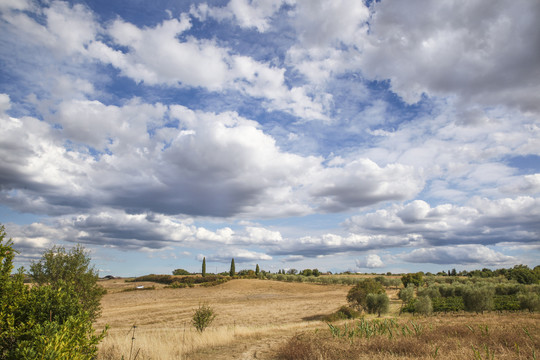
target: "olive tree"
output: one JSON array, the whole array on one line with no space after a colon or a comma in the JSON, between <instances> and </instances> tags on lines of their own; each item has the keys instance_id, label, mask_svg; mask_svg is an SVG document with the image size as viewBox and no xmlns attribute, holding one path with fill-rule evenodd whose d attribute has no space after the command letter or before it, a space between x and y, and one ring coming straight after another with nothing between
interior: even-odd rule
<instances>
[{"instance_id":1,"label":"olive tree","mask_svg":"<svg viewBox=\"0 0 540 360\"><path fill-rule=\"evenodd\" d=\"M368 294L381 294L386 293L382 285L372 279L367 279L359 283L349 290L347 297L347 301L354 307L360 310L367 310L367 298Z\"/></svg>"},{"instance_id":2,"label":"olive tree","mask_svg":"<svg viewBox=\"0 0 540 360\"><path fill-rule=\"evenodd\" d=\"M479 313L487 310L491 310L494 306L494 300L495 290L493 287L485 286L477 286L473 287L470 287L465 290L462 295L465 309L467 311Z\"/></svg>"},{"instance_id":3,"label":"olive tree","mask_svg":"<svg viewBox=\"0 0 540 360\"><path fill-rule=\"evenodd\" d=\"M388 312L389 306L389 299L386 293L381 293L377 294L369 293L366 298L366 304L368 312L373 314L377 313L379 318L382 315L380 314Z\"/></svg>"}]
</instances>

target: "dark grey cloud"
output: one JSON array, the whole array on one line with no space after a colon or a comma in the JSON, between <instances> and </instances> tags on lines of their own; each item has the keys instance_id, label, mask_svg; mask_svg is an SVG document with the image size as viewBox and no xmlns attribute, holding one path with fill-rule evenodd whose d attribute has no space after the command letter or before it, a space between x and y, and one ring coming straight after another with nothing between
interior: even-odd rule
<instances>
[{"instance_id":1,"label":"dark grey cloud","mask_svg":"<svg viewBox=\"0 0 540 360\"><path fill-rule=\"evenodd\" d=\"M483 198L474 198L468 206L457 206L449 204L445 204L432 207L424 201L416 200L406 205L396 205L388 209L350 218L344 224L351 232L374 234L386 234L396 236L408 236L417 235L427 242L432 245L471 244L495 244L503 242L521 242L525 243L536 242L540 237L540 199L524 196L513 199L490 200Z\"/></svg>"},{"instance_id":2,"label":"dark grey cloud","mask_svg":"<svg viewBox=\"0 0 540 360\"><path fill-rule=\"evenodd\" d=\"M506 255L481 245L460 245L452 247L420 248L402 255L400 259L413 263L428 263L444 265L452 264L469 265L502 266L509 264L515 264L517 260L515 257Z\"/></svg>"}]
</instances>

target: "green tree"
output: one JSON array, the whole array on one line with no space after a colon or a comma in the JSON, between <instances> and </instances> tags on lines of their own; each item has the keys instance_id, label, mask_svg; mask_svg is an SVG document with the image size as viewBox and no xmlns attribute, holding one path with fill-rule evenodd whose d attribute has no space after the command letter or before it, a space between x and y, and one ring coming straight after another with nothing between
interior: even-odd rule
<instances>
[{"instance_id":1,"label":"green tree","mask_svg":"<svg viewBox=\"0 0 540 360\"><path fill-rule=\"evenodd\" d=\"M417 300L414 305L415 312L421 314L426 315L430 315L433 311L433 307L431 298L427 296L419 296Z\"/></svg>"},{"instance_id":2,"label":"green tree","mask_svg":"<svg viewBox=\"0 0 540 360\"><path fill-rule=\"evenodd\" d=\"M372 279L366 279L359 283L349 290L347 297L347 301L354 307L360 310L363 309L367 310L367 298L368 294L379 294L386 293L382 285Z\"/></svg>"},{"instance_id":3,"label":"green tree","mask_svg":"<svg viewBox=\"0 0 540 360\"><path fill-rule=\"evenodd\" d=\"M368 312L373 314L377 313L379 318L382 315L380 314L388 312L389 306L389 299L386 293L381 293L377 294L369 293L366 298L366 305Z\"/></svg>"},{"instance_id":4,"label":"green tree","mask_svg":"<svg viewBox=\"0 0 540 360\"><path fill-rule=\"evenodd\" d=\"M191 273L186 270L182 269L177 269L173 270L172 274L175 275L191 275Z\"/></svg>"},{"instance_id":5,"label":"green tree","mask_svg":"<svg viewBox=\"0 0 540 360\"><path fill-rule=\"evenodd\" d=\"M35 283L38 287L43 286L50 286L54 289L60 289L71 285L78 295L80 301L92 320L96 319L100 312L100 300L106 291L97 283L98 279L98 271L91 264L91 259L87 251L80 244L68 251L64 247L54 246L43 254L40 260L31 264L29 273Z\"/></svg>"},{"instance_id":6,"label":"green tree","mask_svg":"<svg viewBox=\"0 0 540 360\"><path fill-rule=\"evenodd\" d=\"M513 267L515 268L509 270L507 277L510 279L516 280L518 283L525 284L533 284L538 283L539 280L534 270L532 270L526 265L517 265Z\"/></svg>"},{"instance_id":7,"label":"green tree","mask_svg":"<svg viewBox=\"0 0 540 360\"><path fill-rule=\"evenodd\" d=\"M301 275L306 276L311 276L313 275L313 271L310 269L304 269L303 271L302 269Z\"/></svg>"},{"instance_id":8,"label":"green tree","mask_svg":"<svg viewBox=\"0 0 540 360\"><path fill-rule=\"evenodd\" d=\"M471 312L473 311L478 313L493 309L494 305L494 301L495 289L489 286L476 286L465 289L462 296L465 310Z\"/></svg>"},{"instance_id":9,"label":"green tree","mask_svg":"<svg viewBox=\"0 0 540 360\"><path fill-rule=\"evenodd\" d=\"M402 276L401 280L405 288L407 285L411 283L415 286L417 287L422 285L423 283L423 274L420 272L412 274L411 272Z\"/></svg>"},{"instance_id":10,"label":"green tree","mask_svg":"<svg viewBox=\"0 0 540 360\"><path fill-rule=\"evenodd\" d=\"M234 258L232 258L231 263L229 274L232 278L234 276L236 272L235 269L235 263Z\"/></svg>"},{"instance_id":11,"label":"green tree","mask_svg":"<svg viewBox=\"0 0 540 360\"><path fill-rule=\"evenodd\" d=\"M538 311L540 311L540 296L537 294L533 292L529 292L525 293L522 293L518 295L518 299L520 304L520 309L523 310L527 310L531 312Z\"/></svg>"},{"instance_id":12,"label":"green tree","mask_svg":"<svg viewBox=\"0 0 540 360\"><path fill-rule=\"evenodd\" d=\"M414 297L414 285L410 284L406 287L401 289L400 290L398 294L399 299L402 300L402 308L411 302L411 301Z\"/></svg>"},{"instance_id":13,"label":"green tree","mask_svg":"<svg viewBox=\"0 0 540 360\"><path fill-rule=\"evenodd\" d=\"M255 274L258 276L260 272L260 270L259 265L258 264L256 265Z\"/></svg>"},{"instance_id":14,"label":"green tree","mask_svg":"<svg viewBox=\"0 0 540 360\"><path fill-rule=\"evenodd\" d=\"M66 360L70 359L89 360L97 357L97 346L106 334L104 330L100 335L96 335L92 325L92 318L83 306L84 302L74 283L58 279L55 286L46 284L29 288L24 283L24 269L21 268L15 276L10 276L13 268L13 261L15 253L11 239L5 241L5 228L1 225L0 230L0 359L51 359Z\"/></svg>"},{"instance_id":15,"label":"green tree","mask_svg":"<svg viewBox=\"0 0 540 360\"><path fill-rule=\"evenodd\" d=\"M320 271L316 268L311 272L313 272L313 276L318 277L320 276Z\"/></svg>"},{"instance_id":16,"label":"green tree","mask_svg":"<svg viewBox=\"0 0 540 360\"><path fill-rule=\"evenodd\" d=\"M430 315L433 311L433 302L432 302L430 297L428 296L420 296L416 301L414 304L414 312L424 315Z\"/></svg>"},{"instance_id":17,"label":"green tree","mask_svg":"<svg viewBox=\"0 0 540 360\"><path fill-rule=\"evenodd\" d=\"M206 275L206 262L205 257L203 257L202 268L202 276L205 277Z\"/></svg>"}]
</instances>

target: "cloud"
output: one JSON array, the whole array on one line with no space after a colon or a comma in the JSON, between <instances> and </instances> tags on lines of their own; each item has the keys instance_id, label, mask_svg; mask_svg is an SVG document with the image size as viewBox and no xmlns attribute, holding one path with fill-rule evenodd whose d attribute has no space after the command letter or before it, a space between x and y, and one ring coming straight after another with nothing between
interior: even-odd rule
<instances>
[{"instance_id":1,"label":"cloud","mask_svg":"<svg viewBox=\"0 0 540 360\"><path fill-rule=\"evenodd\" d=\"M286 69L259 62L248 56L232 54L231 49L219 46L215 41L198 39L181 35L192 26L188 14L182 14L180 20L174 19L166 20L152 28L140 28L119 18L106 30L113 40L113 44L108 45L100 41L94 41L87 47L91 56L106 64L110 64L121 71L123 75L147 85L164 85L174 87L201 87L212 92L228 90L238 91L245 95L266 100L263 104L271 110L279 110L288 112L307 120L315 119L327 120L326 114L330 99L328 93L314 97L310 95L306 87L287 87L284 75ZM114 48L119 46L128 49L123 51Z\"/></svg>"},{"instance_id":2,"label":"cloud","mask_svg":"<svg viewBox=\"0 0 540 360\"><path fill-rule=\"evenodd\" d=\"M540 219L540 199L526 196L522 196L514 199L509 198L494 200L476 197L471 200L468 206L458 206L450 204L444 204L433 207L421 200L416 200L405 205L394 205L387 209L383 209L363 215L351 217L344 224L352 233L371 234L386 234L396 236L419 236L428 244L440 246L454 244L494 244L504 242L534 242L539 238L540 230L538 219Z\"/></svg>"},{"instance_id":3,"label":"cloud","mask_svg":"<svg viewBox=\"0 0 540 360\"><path fill-rule=\"evenodd\" d=\"M230 263L232 258L236 259L235 260L235 264L256 261L267 261L272 260L272 257L266 254L258 252L242 249L229 249L222 251L218 253L207 256L207 261L217 262L224 263Z\"/></svg>"},{"instance_id":4,"label":"cloud","mask_svg":"<svg viewBox=\"0 0 540 360\"><path fill-rule=\"evenodd\" d=\"M219 21L229 20L235 20L236 24L243 28L254 28L260 32L266 32L270 27L270 22L273 15L279 10L282 5L293 1L279 0L230 0L226 6L222 7L212 7L205 3L200 4L196 7L192 5L190 13L203 22L208 16Z\"/></svg>"},{"instance_id":5,"label":"cloud","mask_svg":"<svg viewBox=\"0 0 540 360\"><path fill-rule=\"evenodd\" d=\"M373 4L369 35L360 38L363 47L361 59L362 68L366 76L377 79L390 79L391 88L407 102L412 103L419 101L423 93L438 96L458 96L462 102L488 105L504 104L524 110L538 112L540 108L534 96L540 89L537 81L540 71L537 59L540 49L540 32L536 24L536 19L540 13L540 4L522 1L510 4L504 1L478 1L464 4L447 1L428 3L424 1L415 1L397 6L384 1Z\"/></svg>"},{"instance_id":6,"label":"cloud","mask_svg":"<svg viewBox=\"0 0 540 360\"><path fill-rule=\"evenodd\" d=\"M344 166L329 168L318 180L311 191L318 198L322 201L321 208L330 211L342 211L350 208L361 207L389 200L404 200L414 197L423 187L422 177L413 168L397 164L391 164L382 168L369 159L352 160Z\"/></svg>"},{"instance_id":7,"label":"cloud","mask_svg":"<svg viewBox=\"0 0 540 360\"><path fill-rule=\"evenodd\" d=\"M422 248L414 250L401 256L404 261L415 263L429 263L445 265L448 264L473 265L498 266L503 266L516 263L519 260L514 257L502 254L482 245L458 245L451 247L446 246L433 248Z\"/></svg>"},{"instance_id":8,"label":"cloud","mask_svg":"<svg viewBox=\"0 0 540 360\"><path fill-rule=\"evenodd\" d=\"M364 258L356 260L356 267L359 268L366 268L370 269L379 268L385 267L383 262L379 256L375 254L369 254L364 257Z\"/></svg>"}]
</instances>

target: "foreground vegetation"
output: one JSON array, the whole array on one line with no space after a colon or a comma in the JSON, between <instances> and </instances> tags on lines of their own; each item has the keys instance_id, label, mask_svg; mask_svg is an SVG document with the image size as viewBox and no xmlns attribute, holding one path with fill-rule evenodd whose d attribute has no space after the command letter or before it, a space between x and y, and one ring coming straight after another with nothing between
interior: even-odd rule
<instances>
[{"instance_id":1,"label":"foreground vegetation","mask_svg":"<svg viewBox=\"0 0 540 360\"><path fill-rule=\"evenodd\" d=\"M100 313L100 299L104 292L97 284L97 272L89 266L89 258L81 247L77 247L68 252L64 249L56 247L46 252L40 261L32 264L31 273L35 280L34 286L30 287L24 284L25 270L21 268L15 276L11 276L15 254L12 239L6 240L5 228L1 225L0 230L0 359L51 359L66 360L73 359L88 360L96 358L98 342L105 337L105 331L96 335L92 323Z\"/></svg>"},{"instance_id":2,"label":"foreground vegetation","mask_svg":"<svg viewBox=\"0 0 540 360\"><path fill-rule=\"evenodd\" d=\"M474 316L466 314L456 316L411 318L362 320L347 322L341 325L330 325L330 329L323 331L308 331L294 336L279 349L277 358L287 360L320 359L377 359L406 358L429 359L439 358L444 359L537 359L540 340L539 316L530 317L523 314L512 314L498 315L494 314Z\"/></svg>"}]
</instances>

